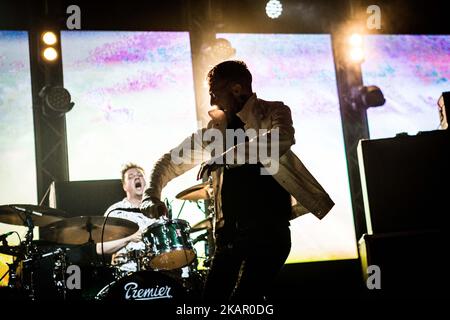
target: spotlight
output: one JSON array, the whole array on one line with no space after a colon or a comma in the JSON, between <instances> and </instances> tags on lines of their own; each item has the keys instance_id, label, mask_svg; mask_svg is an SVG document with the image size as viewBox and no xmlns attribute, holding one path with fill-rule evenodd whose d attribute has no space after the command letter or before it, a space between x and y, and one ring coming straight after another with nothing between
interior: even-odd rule
<instances>
[{"instance_id":1,"label":"spotlight","mask_svg":"<svg viewBox=\"0 0 450 320\"><path fill-rule=\"evenodd\" d=\"M356 63L360 63L364 61L364 51L362 48L356 47L355 48L351 48L350 51L349 55L351 60Z\"/></svg>"},{"instance_id":2,"label":"spotlight","mask_svg":"<svg viewBox=\"0 0 450 320\"><path fill-rule=\"evenodd\" d=\"M352 95L353 105L360 105L364 107L364 108L377 107L381 106L385 104L385 99L383 94L380 88L371 84L370 86L361 86L352 88L351 93Z\"/></svg>"},{"instance_id":3,"label":"spotlight","mask_svg":"<svg viewBox=\"0 0 450 320\"><path fill-rule=\"evenodd\" d=\"M58 52L52 47L47 47L49 48L45 48L43 52L44 59L48 61L52 61L56 60L58 56Z\"/></svg>"},{"instance_id":4,"label":"spotlight","mask_svg":"<svg viewBox=\"0 0 450 320\"><path fill-rule=\"evenodd\" d=\"M278 0L271 0L267 2L266 7L266 13L271 19L275 19L279 17L281 14L283 9L282 6L281 2Z\"/></svg>"},{"instance_id":5,"label":"spotlight","mask_svg":"<svg viewBox=\"0 0 450 320\"><path fill-rule=\"evenodd\" d=\"M62 87L50 87L44 86L39 93L39 95L43 100L43 114L48 117L60 117L71 110L75 104L71 100L71 96L68 90Z\"/></svg>"},{"instance_id":6,"label":"spotlight","mask_svg":"<svg viewBox=\"0 0 450 320\"><path fill-rule=\"evenodd\" d=\"M357 33L353 33L349 38L349 42L351 46L356 47L361 47L362 45L363 39L361 35Z\"/></svg>"},{"instance_id":7,"label":"spotlight","mask_svg":"<svg viewBox=\"0 0 450 320\"><path fill-rule=\"evenodd\" d=\"M212 54L217 57L219 57L225 60L232 58L235 55L236 51L231 45L231 43L226 39L222 38L218 38L215 42L212 47Z\"/></svg>"},{"instance_id":8,"label":"spotlight","mask_svg":"<svg viewBox=\"0 0 450 320\"><path fill-rule=\"evenodd\" d=\"M223 61L228 60L234 57L236 53L236 49L232 47L232 46L229 40L222 38L217 38L205 44L202 49L204 57L208 57L209 64L216 64Z\"/></svg>"},{"instance_id":9,"label":"spotlight","mask_svg":"<svg viewBox=\"0 0 450 320\"><path fill-rule=\"evenodd\" d=\"M349 47L349 57L352 62L356 63L360 63L364 61L364 56L363 40L363 36L359 33L354 32L356 33L351 34L348 39Z\"/></svg>"},{"instance_id":10,"label":"spotlight","mask_svg":"<svg viewBox=\"0 0 450 320\"><path fill-rule=\"evenodd\" d=\"M57 43L57 38L56 34L50 31L46 32L45 32L42 37L43 42L48 45L53 45Z\"/></svg>"},{"instance_id":11,"label":"spotlight","mask_svg":"<svg viewBox=\"0 0 450 320\"><path fill-rule=\"evenodd\" d=\"M59 40L58 39L57 32L51 31L46 31L41 33L39 44L39 60L47 64L50 63L54 63L58 59L59 55L59 49L57 45Z\"/></svg>"}]
</instances>

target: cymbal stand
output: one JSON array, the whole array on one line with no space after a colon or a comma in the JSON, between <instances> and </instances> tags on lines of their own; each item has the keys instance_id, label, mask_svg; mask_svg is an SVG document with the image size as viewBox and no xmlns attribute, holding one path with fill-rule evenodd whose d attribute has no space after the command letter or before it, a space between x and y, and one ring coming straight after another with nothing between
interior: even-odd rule
<instances>
[{"instance_id":1,"label":"cymbal stand","mask_svg":"<svg viewBox=\"0 0 450 320\"><path fill-rule=\"evenodd\" d=\"M208 258L206 259L204 263L205 267L209 267L210 261L211 263L210 258L212 257L214 253L215 243L214 235L215 231L216 214L215 209L215 201L213 185L213 181L211 176L209 176L208 179L209 185L207 191L209 195L209 199L207 208L207 212L209 212L209 217L213 218L212 219L212 228L207 230L207 245L205 254Z\"/></svg>"},{"instance_id":2,"label":"cymbal stand","mask_svg":"<svg viewBox=\"0 0 450 320\"><path fill-rule=\"evenodd\" d=\"M83 246L87 245L90 253L89 261L90 259L91 263L91 264L100 265L100 260L96 253L96 245L92 237L93 224L89 218L86 224L86 230L89 234L89 238L87 242L79 246ZM102 256L103 254L103 231L102 233ZM105 266L105 262L103 258L103 263ZM107 217L105 220L105 224L107 222L106 221ZM104 226L103 228L102 232L103 230L104 232Z\"/></svg>"},{"instance_id":3,"label":"cymbal stand","mask_svg":"<svg viewBox=\"0 0 450 320\"><path fill-rule=\"evenodd\" d=\"M66 299L67 292L66 281L67 259L66 252L67 249L58 248L58 249L54 251L44 255L42 257L46 256L55 255L56 257L55 266L53 270L53 279L58 292L62 295L64 302Z\"/></svg>"},{"instance_id":4,"label":"cymbal stand","mask_svg":"<svg viewBox=\"0 0 450 320\"><path fill-rule=\"evenodd\" d=\"M24 288L28 293L29 298L34 301L36 298L35 292L34 275L34 265L36 254L36 248L33 243L34 231L33 233L34 224L30 214L28 212L24 212L25 218L21 217L25 225L28 229L26 234L25 239L21 245L24 245L24 258L23 260L25 269L26 267L29 271L29 283L24 282ZM31 265L26 265L29 261Z\"/></svg>"}]
</instances>

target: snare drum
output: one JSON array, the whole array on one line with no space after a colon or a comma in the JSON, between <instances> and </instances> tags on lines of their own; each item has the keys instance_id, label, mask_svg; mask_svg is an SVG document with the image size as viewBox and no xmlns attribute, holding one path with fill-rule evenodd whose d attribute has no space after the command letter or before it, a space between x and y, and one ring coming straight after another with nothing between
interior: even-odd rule
<instances>
[{"instance_id":1,"label":"snare drum","mask_svg":"<svg viewBox=\"0 0 450 320\"><path fill-rule=\"evenodd\" d=\"M143 259L143 264L155 270L170 270L180 268L188 265L196 258L196 253L193 247L191 239L189 237L189 231L190 227L187 221L179 219L173 220L161 220L149 226L143 233L143 240L147 247L146 254L147 259Z\"/></svg>"}]
</instances>

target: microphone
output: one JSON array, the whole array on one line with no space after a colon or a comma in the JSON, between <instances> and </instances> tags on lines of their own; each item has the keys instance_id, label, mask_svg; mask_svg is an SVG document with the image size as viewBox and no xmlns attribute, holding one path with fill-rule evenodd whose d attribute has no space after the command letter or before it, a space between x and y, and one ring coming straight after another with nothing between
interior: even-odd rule
<instances>
[{"instance_id":1,"label":"microphone","mask_svg":"<svg viewBox=\"0 0 450 320\"><path fill-rule=\"evenodd\" d=\"M16 231L12 231L5 233L1 235L0 236L0 241L3 241L4 240L9 236L15 232Z\"/></svg>"}]
</instances>

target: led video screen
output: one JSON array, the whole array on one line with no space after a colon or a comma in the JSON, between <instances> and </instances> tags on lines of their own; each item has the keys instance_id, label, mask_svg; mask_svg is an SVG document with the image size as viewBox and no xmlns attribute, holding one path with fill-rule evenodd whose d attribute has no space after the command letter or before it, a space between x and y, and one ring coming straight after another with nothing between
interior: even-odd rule
<instances>
[{"instance_id":1,"label":"led video screen","mask_svg":"<svg viewBox=\"0 0 450 320\"><path fill-rule=\"evenodd\" d=\"M296 142L292 149L327 191L336 204L330 213L322 221L310 214L297 218L291 222L292 247L288 262L299 262L357 258L355 236L341 123L330 35L268 34L218 34L217 38L223 37L228 40L236 51L236 58L246 61L253 76L253 89L260 99L282 101L291 108L294 126Z\"/></svg>"},{"instance_id":2,"label":"led video screen","mask_svg":"<svg viewBox=\"0 0 450 320\"><path fill-rule=\"evenodd\" d=\"M29 204L37 204L36 174L33 117L31 94L31 86L28 41L28 33L24 31L0 31L0 164L0 205L5 205L18 203ZM13 230L18 231L21 236L25 235L25 227L16 226L0 223L0 234ZM19 239L15 235L8 238L10 244L19 244Z\"/></svg>"},{"instance_id":3,"label":"led video screen","mask_svg":"<svg viewBox=\"0 0 450 320\"><path fill-rule=\"evenodd\" d=\"M399 133L406 133L410 135L414 135L421 131L437 130L439 126L439 119L437 102L442 92L449 91L450 83L450 36L438 35L369 35L364 38L365 44L365 60L362 66L363 81L365 85L377 85L382 91L386 100L385 105L378 108L368 108L368 120L371 139L393 137Z\"/></svg>"}]
</instances>

